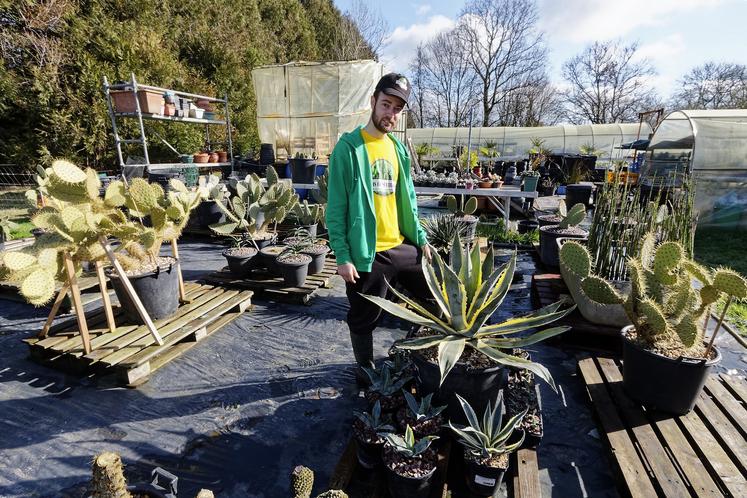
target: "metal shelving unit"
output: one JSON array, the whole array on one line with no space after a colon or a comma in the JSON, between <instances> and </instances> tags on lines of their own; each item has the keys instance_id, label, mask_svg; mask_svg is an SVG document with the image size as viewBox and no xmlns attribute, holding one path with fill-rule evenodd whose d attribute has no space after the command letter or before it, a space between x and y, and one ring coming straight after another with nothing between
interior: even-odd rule
<instances>
[{"instance_id":1,"label":"metal shelving unit","mask_svg":"<svg viewBox=\"0 0 747 498\"><path fill-rule=\"evenodd\" d=\"M229 158L233 157L232 139L228 96L221 98L206 96L148 85L139 84L133 73L129 82L110 85L105 75L103 79L103 86L106 97L120 168L145 167L149 172L167 169L191 167L215 167L230 166L233 172L233 162L183 163L179 162L171 163L151 163L148 151L148 143L143 120L170 121L205 125L205 149L211 149L213 144L219 143L210 141L210 125L225 126L227 142L221 142L227 149ZM187 117L168 116L142 112L138 94L140 90L167 93L183 98L204 100L223 106L225 119L202 119ZM132 91L136 112L118 112L113 109L111 90L118 91ZM117 118L130 119L138 119L140 138L124 139L120 137L117 124ZM144 162L136 164L125 164L122 151L122 144L142 144ZM164 143L178 154L176 150L162 138Z\"/></svg>"}]
</instances>

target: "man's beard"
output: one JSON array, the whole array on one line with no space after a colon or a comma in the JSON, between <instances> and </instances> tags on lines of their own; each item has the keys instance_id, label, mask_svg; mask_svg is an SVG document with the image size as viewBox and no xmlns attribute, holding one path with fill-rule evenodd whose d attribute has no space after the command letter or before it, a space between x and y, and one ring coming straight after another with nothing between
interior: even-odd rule
<instances>
[{"instance_id":1,"label":"man's beard","mask_svg":"<svg viewBox=\"0 0 747 498\"><path fill-rule=\"evenodd\" d=\"M393 120L389 118L388 122L390 123L388 130L382 123L383 120L384 122L384 118L380 118L376 115L375 111L372 111L371 119L376 129L382 133L386 134L393 130L395 125Z\"/></svg>"}]
</instances>

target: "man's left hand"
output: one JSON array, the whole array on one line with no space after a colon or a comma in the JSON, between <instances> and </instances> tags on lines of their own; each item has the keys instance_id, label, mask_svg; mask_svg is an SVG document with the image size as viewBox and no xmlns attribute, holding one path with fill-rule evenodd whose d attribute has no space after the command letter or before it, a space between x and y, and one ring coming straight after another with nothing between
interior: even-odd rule
<instances>
[{"instance_id":1,"label":"man's left hand","mask_svg":"<svg viewBox=\"0 0 747 498\"><path fill-rule=\"evenodd\" d=\"M425 257L428 262L432 262L432 257L430 247L427 243L421 247L423 257Z\"/></svg>"}]
</instances>

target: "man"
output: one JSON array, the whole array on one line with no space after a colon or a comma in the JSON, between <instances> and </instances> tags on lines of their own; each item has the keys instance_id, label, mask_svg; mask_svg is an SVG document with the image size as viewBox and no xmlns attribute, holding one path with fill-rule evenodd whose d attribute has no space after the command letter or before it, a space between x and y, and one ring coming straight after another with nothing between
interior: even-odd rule
<instances>
[{"instance_id":1,"label":"man","mask_svg":"<svg viewBox=\"0 0 747 498\"><path fill-rule=\"evenodd\" d=\"M381 308L359 295L364 294L387 297L387 281L392 285L401 284L416 297L424 298L430 295L422 272L421 259L424 255L430 261L430 253L425 234L419 223L415 193L410 172L410 158L406 148L390 133L396 126L410 94L410 84L402 74L390 73L380 79L371 98L372 113L366 126L342 135L330 157L326 220L330 244L336 255L338 272L346 283L346 293L350 303L347 319L355 359L359 367L356 375L361 382L365 377L359 368L373 366L373 332L381 315Z\"/></svg>"}]
</instances>

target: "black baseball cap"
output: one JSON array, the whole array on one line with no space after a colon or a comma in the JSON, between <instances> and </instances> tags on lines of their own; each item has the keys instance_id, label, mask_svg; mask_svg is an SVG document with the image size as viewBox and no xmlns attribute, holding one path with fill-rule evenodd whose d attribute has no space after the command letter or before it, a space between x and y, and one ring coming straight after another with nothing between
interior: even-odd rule
<instances>
[{"instance_id":1,"label":"black baseball cap","mask_svg":"<svg viewBox=\"0 0 747 498\"><path fill-rule=\"evenodd\" d=\"M387 95L398 97L402 99L406 104L408 101L411 88L408 80L404 75L397 73L388 73L381 78L377 84L375 90L382 92Z\"/></svg>"}]
</instances>

